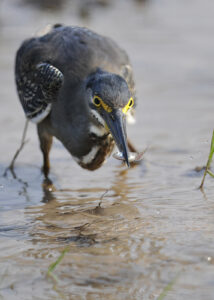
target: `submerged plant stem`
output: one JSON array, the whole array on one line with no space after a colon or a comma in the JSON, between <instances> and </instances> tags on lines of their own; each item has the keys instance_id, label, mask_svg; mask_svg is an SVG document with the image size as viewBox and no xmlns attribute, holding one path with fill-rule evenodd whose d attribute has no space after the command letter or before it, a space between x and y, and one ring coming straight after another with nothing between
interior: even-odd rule
<instances>
[{"instance_id":1,"label":"submerged plant stem","mask_svg":"<svg viewBox=\"0 0 214 300\"><path fill-rule=\"evenodd\" d=\"M208 159L205 170L202 180L200 187L200 189L203 189L203 187L206 175L207 175L207 172L210 176L214 177L214 174L209 170L210 168L210 164L211 166L212 159L214 152L214 129L213 131L212 138L211 142L210 151L208 158Z\"/></svg>"}]
</instances>

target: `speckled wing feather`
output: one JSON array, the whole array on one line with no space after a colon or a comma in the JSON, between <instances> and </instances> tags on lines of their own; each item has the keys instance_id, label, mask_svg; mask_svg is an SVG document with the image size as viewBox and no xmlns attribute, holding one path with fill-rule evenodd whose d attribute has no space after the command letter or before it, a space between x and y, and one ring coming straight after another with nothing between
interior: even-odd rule
<instances>
[{"instance_id":1,"label":"speckled wing feather","mask_svg":"<svg viewBox=\"0 0 214 300\"><path fill-rule=\"evenodd\" d=\"M49 113L51 109L52 103L56 98L63 81L63 74L57 68L46 62L43 62L35 64L30 60L24 60L27 51L29 47L23 45L17 53L16 62L16 68L15 72L17 88L18 94L24 111L27 118L36 123L41 122Z\"/></svg>"}]
</instances>

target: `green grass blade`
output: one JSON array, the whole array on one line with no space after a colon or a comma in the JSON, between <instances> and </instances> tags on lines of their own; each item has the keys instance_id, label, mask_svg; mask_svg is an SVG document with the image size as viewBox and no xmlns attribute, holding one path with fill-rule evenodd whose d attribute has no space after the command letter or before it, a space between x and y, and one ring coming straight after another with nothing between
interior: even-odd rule
<instances>
[{"instance_id":1,"label":"green grass blade","mask_svg":"<svg viewBox=\"0 0 214 300\"><path fill-rule=\"evenodd\" d=\"M158 300L163 300L167 295L170 290L172 290L173 286L174 286L177 279L179 275L178 273L177 276L171 281L169 283L163 290L157 299Z\"/></svg>"},{"instance_id":2,"label":"green grass blade","mask_svg":"<svg viewBox=\"0 0 214 300\"><path fill-rule=\"evenodd\" d=\"M213 155L214 151L214 129L213 131L212 139L211 142L211 146L210 151Z\"/></svg>"},{"instance_id":3,"label":"green grass blade","mask_svg":"<svg viewBox=\"0 0 214 300\"><path fill-rule=\"evenodd\" d=\"M211 138L210 152L208 158L208 160L206 168L206 169L207 174L210 167L210 163L211 164L214 151L214 132L213 130L212 140Z\"/></svg>"},{"instance_id":4,"label":"green grass blade","mask_svg":"<svg viewBox=\"0 0 214 300\"><path fill-rule=\"evenodd\" d=\"M210 152L208 157L208 161L207 162L206 167L202 180L200 187L200 189L203 189L203 187L205 179L207 172L210 176L214 177L211 174L213 173L209 171L210 166L212 161L212 159L214 152L214 131L213 129L212 140L211 138Z\"/></svg>"},{"instance_id":5,"label":"green grass blade","mask_svg":"<svg viewBox=\"0 0 214 300\"><path fill-rule=\"evenodd\" d=\"M214 178L214 173L213 173L209 170L207 170L207 172L210 176Z\"/></svg>"},{"instance_id":6,"label":"green grass blade","mask_svg":"<svg viewBox=\"0 0 214 300\"><path fill-rule=\"evenodd\" d=\"M62 252L55 262L54 262L49 266L48 270L47 274L48 273L49 276L51 272L52 273L57 266L62 260L67 252L69 251L69 247L66 247Z\"/></svg>"}]
</instances>

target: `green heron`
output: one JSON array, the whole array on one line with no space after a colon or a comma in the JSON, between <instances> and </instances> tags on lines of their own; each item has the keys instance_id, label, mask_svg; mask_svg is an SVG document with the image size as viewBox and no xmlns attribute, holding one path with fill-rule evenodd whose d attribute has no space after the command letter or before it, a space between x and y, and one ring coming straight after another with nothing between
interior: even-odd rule
<instances>
[{"instance_id":1,"label":"green heron","mask_svg":"<svg viewBox=\"0 0 214 300\"><path fill-rule=\"evenodd\" d=\"M80 166L89 170L94 170L100 167L107 157L113 150L115 142L125 161L129 167L128 148L133 151L131 144L127 139L126 132L126 118L132 117L135 98L134 84L132 70L127 54L111 39L95 33L85 28L64 26L59 24L53 26L46 34L25 40L17 52L15 69L16 81L19 98L27 118L37 124L37 129L44 161L43 166L43 172L46 178L49 172L49 153L52 143L53 136L60 140Z\"/></svg>"}]
</instances>

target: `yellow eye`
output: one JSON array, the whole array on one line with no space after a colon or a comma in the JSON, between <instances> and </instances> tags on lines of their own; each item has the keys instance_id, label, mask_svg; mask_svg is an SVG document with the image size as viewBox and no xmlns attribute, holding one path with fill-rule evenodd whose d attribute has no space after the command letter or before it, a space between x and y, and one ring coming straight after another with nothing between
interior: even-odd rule
<instances>
[{"instance_id":1,"label":"yellow eye","mask_svg":"<svg viewBox=\"0 0 214 300\"><path fill-rule=\"evenodd\" d=\"M129 102L128 103L129 108L130 108L134 105L134 101L133 98L130 98Z\"/></svg>"},{"instance_id":2,"label":"yellow eye","mask_svg":"<svg viewBox=\"0 0 214 300\"><path fill-rule=\"evenodd\" d=\"M112 111L112 108L107 105L100 97L96 95L97 96L94 96L93 100L93 104L97 107L103 106L102 107L105 111L110 112Z\"/></svg>"},{"instance_id":3,"label":"yellow eye","mask_svg":"<svg viewBox=\"0 0 214 300\"><path fill-rule=\"evenodd\" d=\"M93 101L94 105L98 107L101 105L101 100L98 96L94 96Z\"/></svg>"},{"instance_id":4,"label":"yellow eye","mask_svg":"<svg viewBox=\"0 0 214 300\"><path fill-rule=\"evenodd\" d=\"M133 98L130 98L128 103L127 104L122 110L124 114L126 114L130 108L134 105L134 101Z\"/></svg>"}]
</instances>

